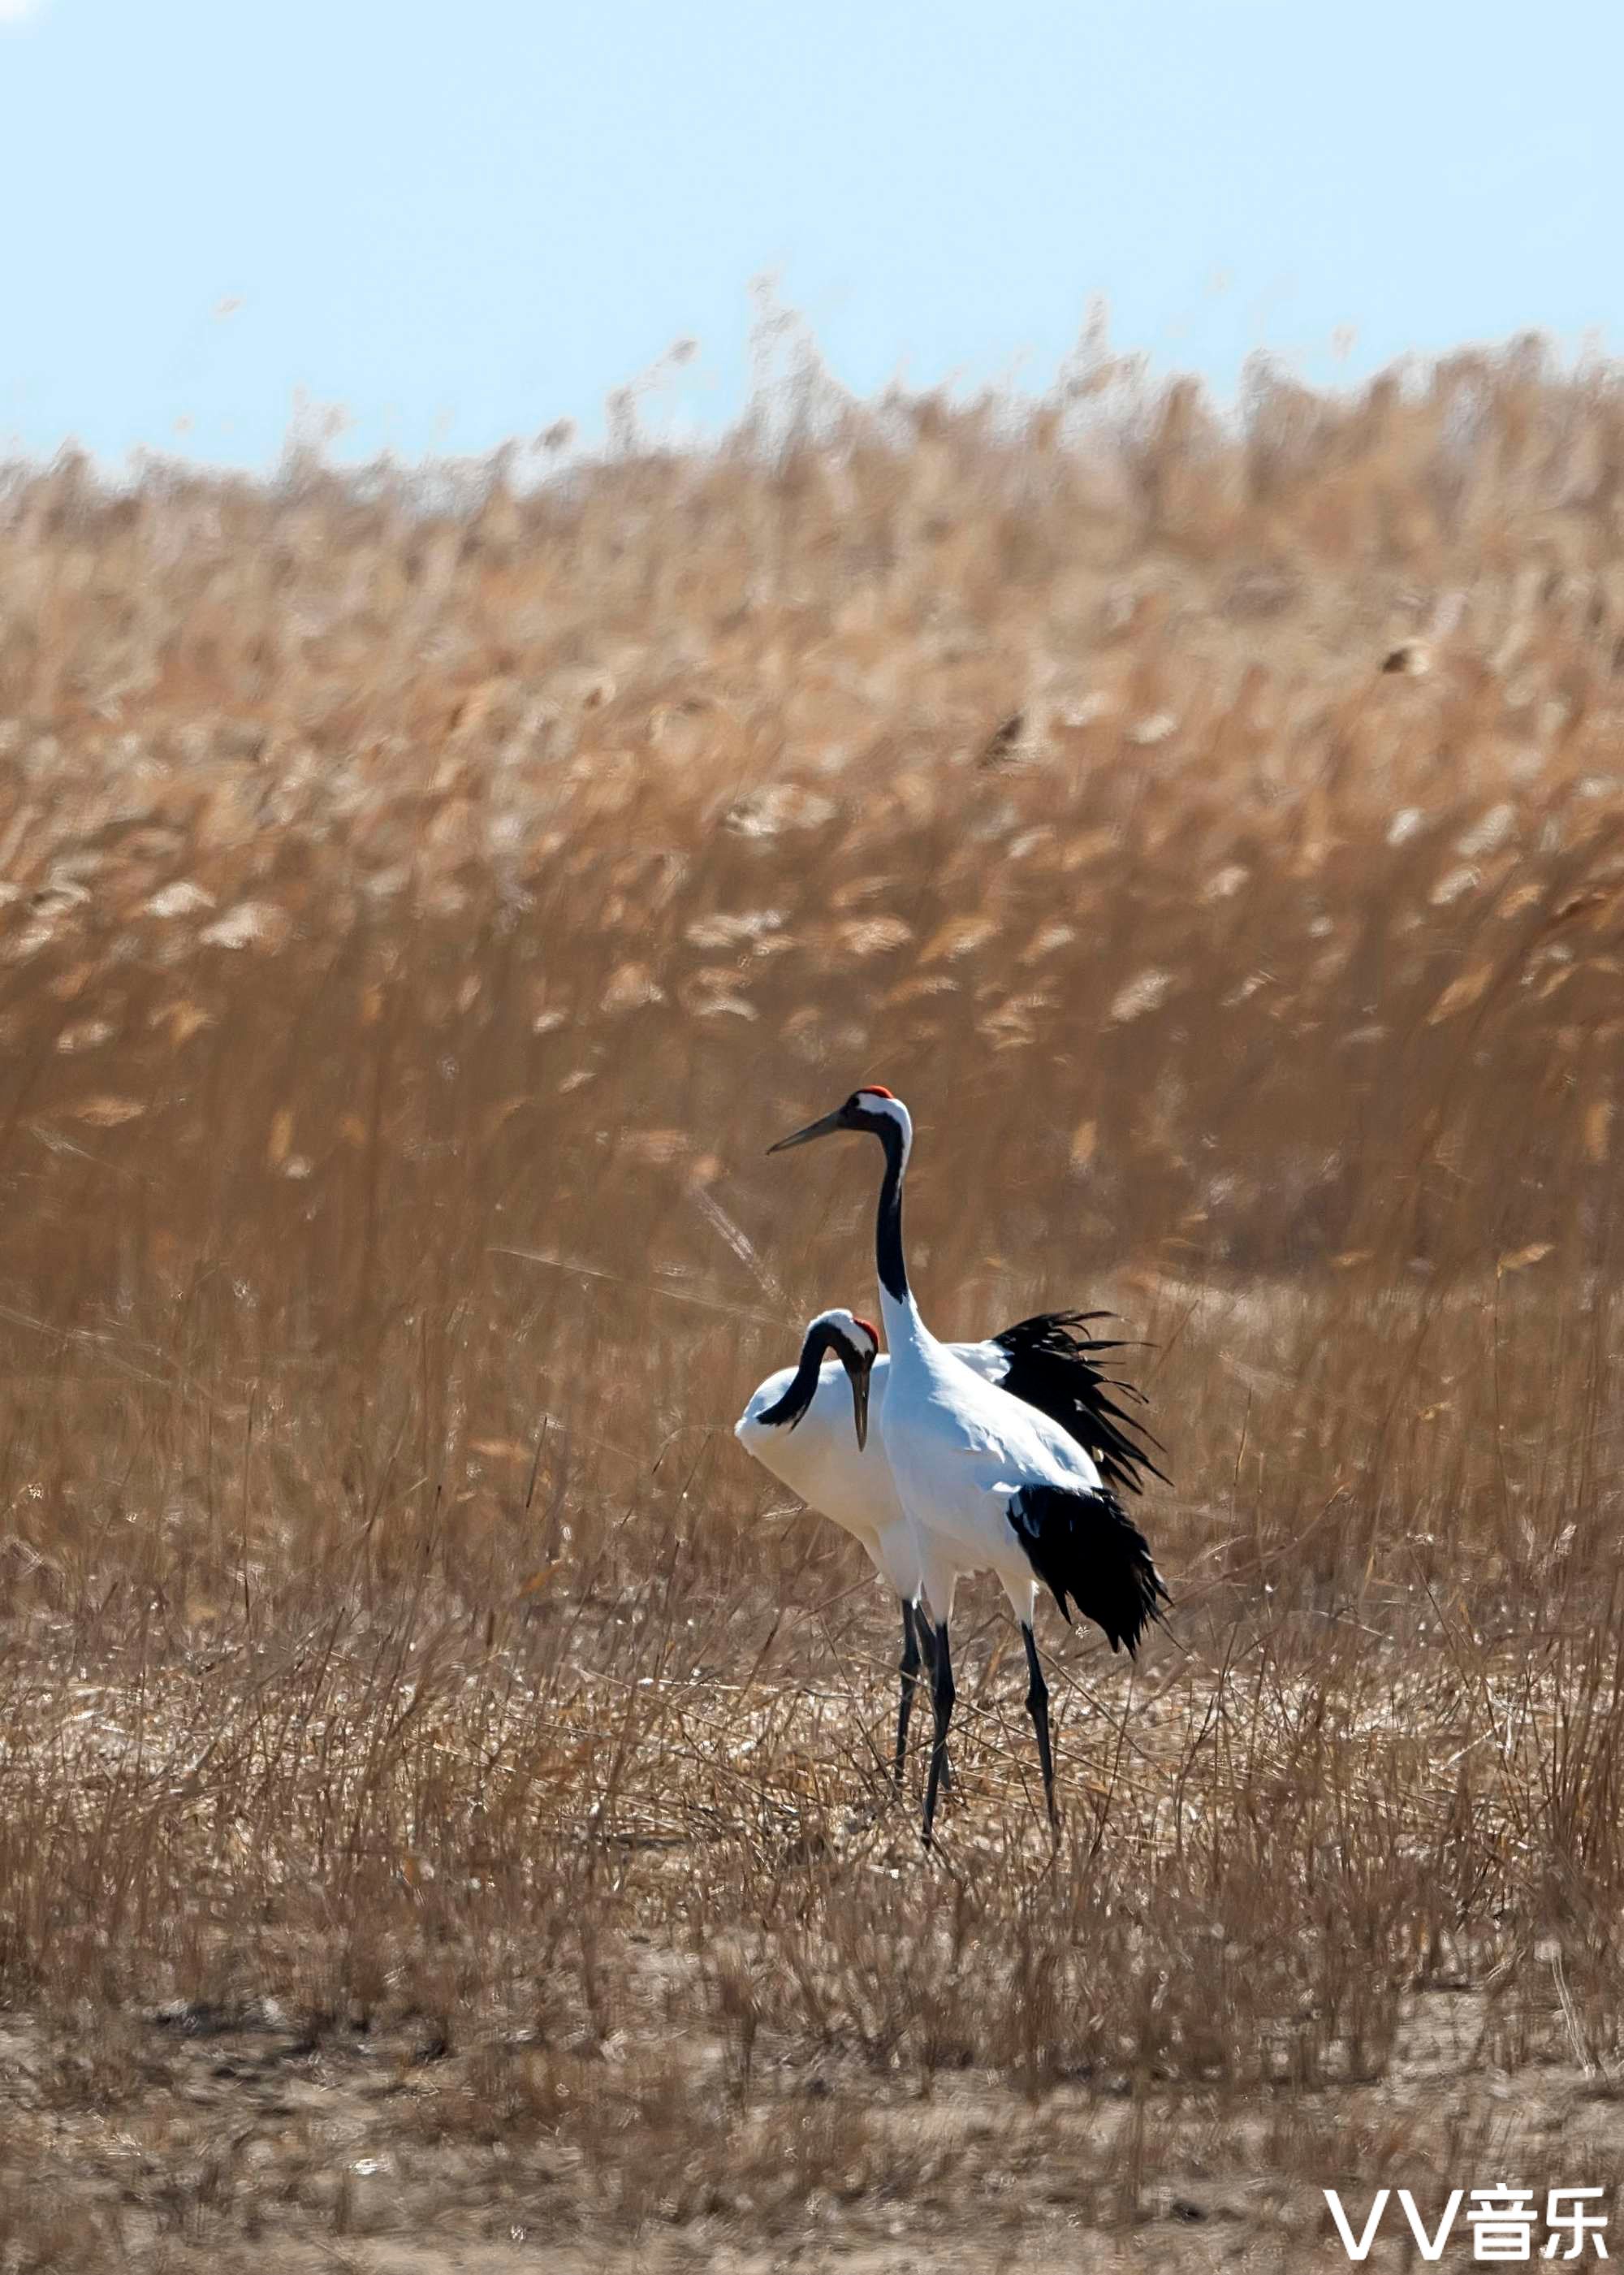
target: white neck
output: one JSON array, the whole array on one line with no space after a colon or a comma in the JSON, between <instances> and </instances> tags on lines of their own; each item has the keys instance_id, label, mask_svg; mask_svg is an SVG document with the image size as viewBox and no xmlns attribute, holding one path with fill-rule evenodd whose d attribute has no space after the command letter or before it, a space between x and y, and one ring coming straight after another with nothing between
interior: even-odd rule
<instances>
[{"instance_id":1,"label":"white neck","mask_svg":"<svg viewBox=\"0 0 1624 2275\"><path fill-rule=\"evenodd\" d=\"M935 1339L925 1324L910 1289L900 1302L881 1283L880 1289L881 1312L893 1371L908 1369L909 1365L935 1346Z\"/></svg>"}]
</instances>

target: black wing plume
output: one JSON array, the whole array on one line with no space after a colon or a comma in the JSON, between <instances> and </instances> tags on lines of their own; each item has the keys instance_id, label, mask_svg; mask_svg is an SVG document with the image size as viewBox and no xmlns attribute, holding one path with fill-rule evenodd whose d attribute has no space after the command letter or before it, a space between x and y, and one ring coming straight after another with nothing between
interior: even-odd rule
<instances>
[{"instance_id":1,"label":"black wing plume","mask_svg":"<svg viewBox=\"0 0 1624 2275\"><path fill-rule=\"evenodd\" d=\"M1111 1313L1072 1311L1042 1313L1016 1323L991 1339L1008 1355L1008 1364L1001 1387L1051 1417L1091 1456L1107 1486L1137 1495L1144 1490L1144 1471L1165 1484L1172 1483L1147 1449L1166 1450L1144 1425L1126 1415L1111 1394L1117 1393L1140 1406L1148 1402L1135 1385L1106 1374L1100 1362L1134 1346L1124 1341L1104 1340L1084 1332Z\"/></svg>"}]
</instances>

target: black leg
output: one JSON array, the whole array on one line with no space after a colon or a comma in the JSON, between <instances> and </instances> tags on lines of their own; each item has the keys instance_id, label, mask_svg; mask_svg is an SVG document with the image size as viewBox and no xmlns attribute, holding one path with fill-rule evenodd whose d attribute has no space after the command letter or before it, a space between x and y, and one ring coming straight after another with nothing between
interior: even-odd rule
<instances>
[{"instance_id":1,"label":"black leg","mask_svg":"<svg viewBox=\"0 0 1624 2275\"><path fill-rule=\"evenodd\" d=\"M894 1777L898 1788L903 1783L906 1741L921 1658L920 1643L913 1604L903 1599L903 1651L900 1664L901 1688L896 1733Z\"/></svg>"},{"instance_id":2,"label":"black leg","mask_svg":"<svg viewBox=\"0 0 1624 2275\"><path fill-rule=\"evenodd\" d=\"M936 1659L936 1650L933 1627L922 1608L917 1608L915 1616L918 1638L926 1677L931 1683L933 1695ZM944 1757L941 1773L941 1788L944 1794L953 1789L954 1777L950 1759Z\"/></svg>"},{"instance_id":3,"label":"black leg","mask_svg":"<svg viewBox=\"0 0 1624 2275\"><path fill-rule=\"evenodd\" d=\"M1032 1628L1023 1621L1022 1628L1030 1675L1029 1689L1025 1704L1035 1730L1044 1786L1046 1808L1051 1825L1058 1827L1059 1820L1054 1797L1053 1765L1048 1709L1049 1693L1043 1676Z\"/></svg>"},{"instance_id":4,"label":"black leg","mask_svg":"<svg viewBox=\"0 0 1624 2275\"><path fill-rule=\"evenodd\" d=\"M934 1739L925 1797L923 1835L925 1845L930 1847L939 1788L947 1760L947 1738L956 1697L947 1623L940 1622L935 1632L936 1656L933 1674Z\"/></svg>"}]
</instances>

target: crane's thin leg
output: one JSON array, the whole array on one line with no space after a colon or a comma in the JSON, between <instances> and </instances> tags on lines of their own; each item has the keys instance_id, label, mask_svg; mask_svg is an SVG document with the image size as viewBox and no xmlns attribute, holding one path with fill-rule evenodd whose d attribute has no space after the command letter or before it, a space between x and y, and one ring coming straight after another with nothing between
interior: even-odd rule
<instances>
[{"instance_id":1,"label":"crane's thin leg","mask_svg":"<svg viewBox=\"0 0 1624 2275\"><path fill-rule=\"evenodd\" d=\"M1058 1828L1059 1818L1054 1797L1053 1764L1048 1707L1049 1693L1042 1673L1032 1628L1023 1621L1022 1628L1031 1682L1025 1703L1035 1730L1044 1784L1046 1803L1051 1825Z\"/></svg>"},{"instance_id":2,"label":"crane's thin leg","mask_svg":"<svg viewBox=\"0 0 1624 2275\"><path fill-rule=\"evenodd\" d=\"M952 1672L948 1627L945 1621L937 1625L935 1635L936 1655L933 1679L934 1739L925 1797L923 1837L926 1848L932 1844L933 1821L939 1788L947 1761L947 1740L956 1695Z\"/></svg>"},{"instance_id":3,"label":"crane's thin leg","mask_svg":"<svg viewBox=\"0 0 1624 2275\"><path fill-rule=\"evenodd\" d=\"M921 1655L926 1678L931 1682L933 1697L936 1661L936 1649L933 1627L923 1606L913 1606L915 1629L918 1651ZM944 1757L941 1776L942 1791L952 1791L954 1778L950 1760ZM897 1782L902 1783L901 1755L899 1751Z\"/></svg>"},{"instance_id":4,"label":"crane's thin leg","mask_svg":"<svg viewBox=\"0 0 1624 2275\"><path fill-rule=\"evenodd\" d=\"M894 1777L898 1788L903 1784L906 1742L921 1659L920 1641L913 1603L903 1598L902 1604L903 1649L900 1667L901 1687L895 1745Z\"/></svg>"}]
</instances>

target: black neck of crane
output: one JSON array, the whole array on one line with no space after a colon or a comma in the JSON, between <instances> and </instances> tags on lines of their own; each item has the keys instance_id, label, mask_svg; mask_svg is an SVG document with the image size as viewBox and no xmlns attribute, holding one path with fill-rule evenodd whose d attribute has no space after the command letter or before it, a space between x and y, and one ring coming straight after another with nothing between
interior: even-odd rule
<instances>
[{"instance_id":1,"label":"black neck of crane","mask_svg":"<svg viewBox=\"0 0 1624 2275\"><path fill-rule=\"evenodd\" d=\"M899 1304L907 1303L909 1289L903 1240L903 1185L904 1153L903 1133L889 1118L877 1130L886 1153L886 1168L879 1201L876 1228L876 1262L879 1279L885 1292Z\"/></svg>"},{"instance_id":2,"label":"black neck of crane","mask_svg":"<svg viewBox=\"0 0 1624 2275\"><path fill-rule=\"evenodd\" d=\"M835 1330L826 1323L818 1323L807 1333L795 1376L777 1402L759 1415L759 1424L768 1426L795 1426L806 1413L817 1391L823 1358L828 1351L838 1348L839 1340Z\"/></svg>"}]
</instances>

